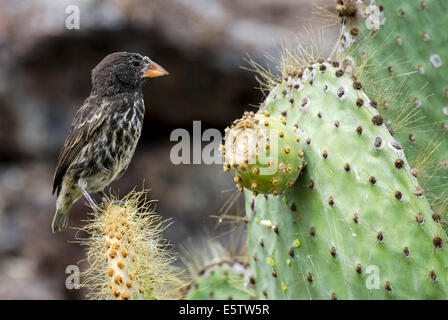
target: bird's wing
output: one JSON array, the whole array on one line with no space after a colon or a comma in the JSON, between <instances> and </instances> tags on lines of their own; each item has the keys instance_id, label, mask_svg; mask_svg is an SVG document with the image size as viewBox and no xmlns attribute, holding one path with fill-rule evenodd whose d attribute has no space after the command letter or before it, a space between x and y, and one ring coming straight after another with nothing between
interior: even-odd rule
<instances>
[{"instance_id":1,"label":"bird's wing","mask_svg":"<svg viewBox=\"0 0 448 320\"><path fill-rule=\"evenodd\" d=\"M70 132L59 155L54 174L53 193L57 190L57 195L59 195L63 178L67 170L82 148L86 145L88 138L92 136L93 132L100 127L104 120L101 102L97 102L89 97L75 115Z\"/></svg>"}]
</instances>

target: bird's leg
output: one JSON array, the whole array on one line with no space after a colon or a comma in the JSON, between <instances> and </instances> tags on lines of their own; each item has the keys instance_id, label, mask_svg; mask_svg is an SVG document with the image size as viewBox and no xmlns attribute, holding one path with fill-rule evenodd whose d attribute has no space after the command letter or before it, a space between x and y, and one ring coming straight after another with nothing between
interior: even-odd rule
<instances>
[{"instance_id":1,"label":"bird's leg","mask_svg":"<svg viewBox=\"0 0 448 320\"><path fill-rule=\"evenodd\" d=\"M84 179L79 179L78 182L78 186L84 196L89 203L92 208L95 212L99 211L99 208L90 196L87 191L87 181Z\"/></svg>"}]
</instances>

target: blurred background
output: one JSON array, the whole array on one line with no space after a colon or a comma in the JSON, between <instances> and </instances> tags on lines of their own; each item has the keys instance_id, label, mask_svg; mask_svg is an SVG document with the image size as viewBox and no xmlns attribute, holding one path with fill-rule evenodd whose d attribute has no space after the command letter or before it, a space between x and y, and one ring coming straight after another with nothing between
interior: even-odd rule
<instances>
[{"instance_id":1,"label":"blurred background","mask_svg":"<svg viewBox=\"0 0 448 320\"><path fill-rule=\"evenodd\" d=\"M65 289L66 265L76 264L84 258L84 248L70 241L74 240L75 230L53 235L50 228L55 208L56 197L51 195L53 173L59 151L68 132L73 116L90 91L90 71L107 54L117 51L137 52L146 55L170 71L170 77L151 79L144 88L146 112L142 136L130 167L121 179L112 184L111 188L123 195L133 189L150 188L149 198L158 199L157 212L174 224L163 233L179 253L188 243L199 244L214 238L224 238L230 226L221 226L213 216L219 216L227 201L235 195L235 187L231 175L223 173L221 165L173 165L170 160L170 133L177 128L184 128L192 134L193 120L201 120L202 130L215 127L221 131L246 110L257 110L249 105L258 105L264 98L252 73L240 67L249 67L244 58L248 55L263 65L269 65L266 55L276 56L282 40L303 33L303 27L311 25L318 29L322 22L317 18L313 21L312 6L329 0L310 1L304 0L132 0L114 1L82 0L61 1L45 0L28 1L2 0L0 15L0 284L0 299L83 299L85 291ZM80 30L68 30L65 23L67 16L66 7L74 4L80 9ZM83 199L72 208L69 226L80 226L88 211ZM243 215L243 203L240 195L227 214ZM326 31L326 42L333 43L337 35L337 25Z\"/></svg>"}]
</instances>

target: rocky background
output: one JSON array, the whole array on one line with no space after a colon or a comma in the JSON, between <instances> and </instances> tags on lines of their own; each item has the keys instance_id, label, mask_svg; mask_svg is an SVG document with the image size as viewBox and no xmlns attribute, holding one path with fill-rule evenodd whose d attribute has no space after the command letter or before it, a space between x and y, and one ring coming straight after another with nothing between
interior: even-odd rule
<instances>
[{"instance_id":1,"label":"rocky background","mask_svg":"<svg viewBox=\"0 0 448 320\"><path fill-rule=\"evenodd\" d=\"M172 74L168 77L153 79L143 88L147 110L142 136L132 163L123 178L110 186L122 195L135 188L151 188L150 197L158 200L157 212L174 224L164 232L179 253L190 243L203 243L212 238L224 238L237 226L233 224L222 225L214 216L222 215L226 201L237 196L231 176L223 173L220 165L173 165L170 160L170 133L176 128L185 128L192 133L193 120L201 120L202 130L215 127L221 131L246 109L252 110L263 98L253 74L241 68L248 65L244 58L247 54L260 63L269 65L266 55L275 55L281 41L303 32L303 25L319 27L323 22L313 16L312 5L326 1L286 0L139 0L109 1L89 0L55 1L49 0L27 1L3 0L0 15L0 284L0 299L83 299L85 291L65 289L65 268L84 259L84 249L74 242L75 230L53 235L50 228L55 206L55 196L51 195L53 168L75 112L90 91L90 70L106 55L115 51L132 51L146 55L162 65ZM80 10L80 30L69 30L65 28L66 8L76 4ZM80 226L88 211L82 200L72 208L70 226ZM241 196L230 209L228 215L243 215ZM325 42L333 43L337 34L337 26L327 30Z\"/></svg>"}]
</instances>

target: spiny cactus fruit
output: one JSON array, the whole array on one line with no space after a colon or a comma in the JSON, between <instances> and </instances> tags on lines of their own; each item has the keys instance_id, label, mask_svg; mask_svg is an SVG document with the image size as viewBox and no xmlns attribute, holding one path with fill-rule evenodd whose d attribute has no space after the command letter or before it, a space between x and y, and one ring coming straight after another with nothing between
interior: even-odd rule
<instances>
[{"instance_id":1,"label":"spiny cactus fruit","mask_svg":"<svg viewBox=\"0 0 448 320\"><path fill-rule=\"evenodd\" d=\"M431 203L436 211L446 220L448 201L448 81L446 75L448 64L448 51L445 46L448 41L446 12L448 11L448 2L441 0L383 0L371 1L372 6L366 1L343 0L344 5L353 9L349 14L338 4L337 8L343 20L343 34L342 39L347 53L353 55L359 63L367 63L365 75L369 78L370 85L365 87L368 94L377 90L378 82L398 83L405 76L409 94L399 97L407 104L413 107L418 114L404 130L396 130L396 138L402 142L412 164L421 167L418 173L420 181L431 197ZM391 121L391 128L401 124L393 121L397 113L401 113L396 102L380 96L378 100L378 106L386 121ZM426 165L422 165L421 152L431 145L433 150L427 150Z\"/></svg>"},{"instance_id":2,"label":"spiny cactus fruit","mask_svg":"<svg viewBox=\"0 0 448 320\"><path fill-rule=\"evenodd\" d=\"M138 299L175 299L180 297L179 287L182 283L180 270L172 265L174 258L170 253L167 242L161 238L160 233L165 229L166 225L159 216L155 214L151 206L151 202L146 201L144 192L132 192L121 200L111 200L103 205L101 211L94 214L80 230L87 233L90 237L78 239L88 248L86 261L89 266L83 274L83 285L91 290L88 297L95 299L117 299L121 300Z\"/></svg>"},{"instance_id":3,"label":"spiny cactus fruit","mask_svg":"<svg viewBox=\"0 0 448 320\"><path fill-rule=\"evenodd\" d=\"M447 237L440 223L440 217L432 211L423 189L412 172L400 143L393 138L377 109L377 101L364 93L362 84L357 78L352 58L320 60L304 68L291 52L282 61L283 78L276 82L268 75L271 91L259 111L268 111L271 118L283 116L290 127L299 135L307 165L294 185L280 196L266 195L255 195L246 190L246 214L248 218L248 242L252 268L255 274L257 297L275 299L442 299L448 298Z\"/></svg>"},{"instance_id":4,"label":"spiny cactus fruit","mask_svg":"<svg viewBox=\"0 0 448 320\"><path fill-rule=\"evenodd\" d=\"M270 117L269 111L265 111L256 115L252 112L246 112L242 119L235 121L231 127L226 129L226 144L223 148L225 156L224 170L232 172L235 176L235 180L239 189L246 188L251 190L256 194L260 193L276 195L283 192L288 188L292 186L298 177L303 165L303 155L299 143L300 138L291 127L286 126L286 120L283 116L277 117ZM286 99L279 99L278 103L286 105L290 102Z\"/></svg>"},{"instance_id":5,"label":"spiny cactus fruit","mask_svg":"<svg viewBox=\"0 0 448 320\"><path fill-rule=\"evenodd\" d=\"M209 244L205 250L197 251L193 248L188 251L183 259L191 277L191 282L186 289L186 299L193 300L246 300L255 298L255 283L244 246L244 252L240 248L239 252L233 252L232 250L224 248L220 243L214 241L207 244Z\"/></svg>"}]
</instances>

